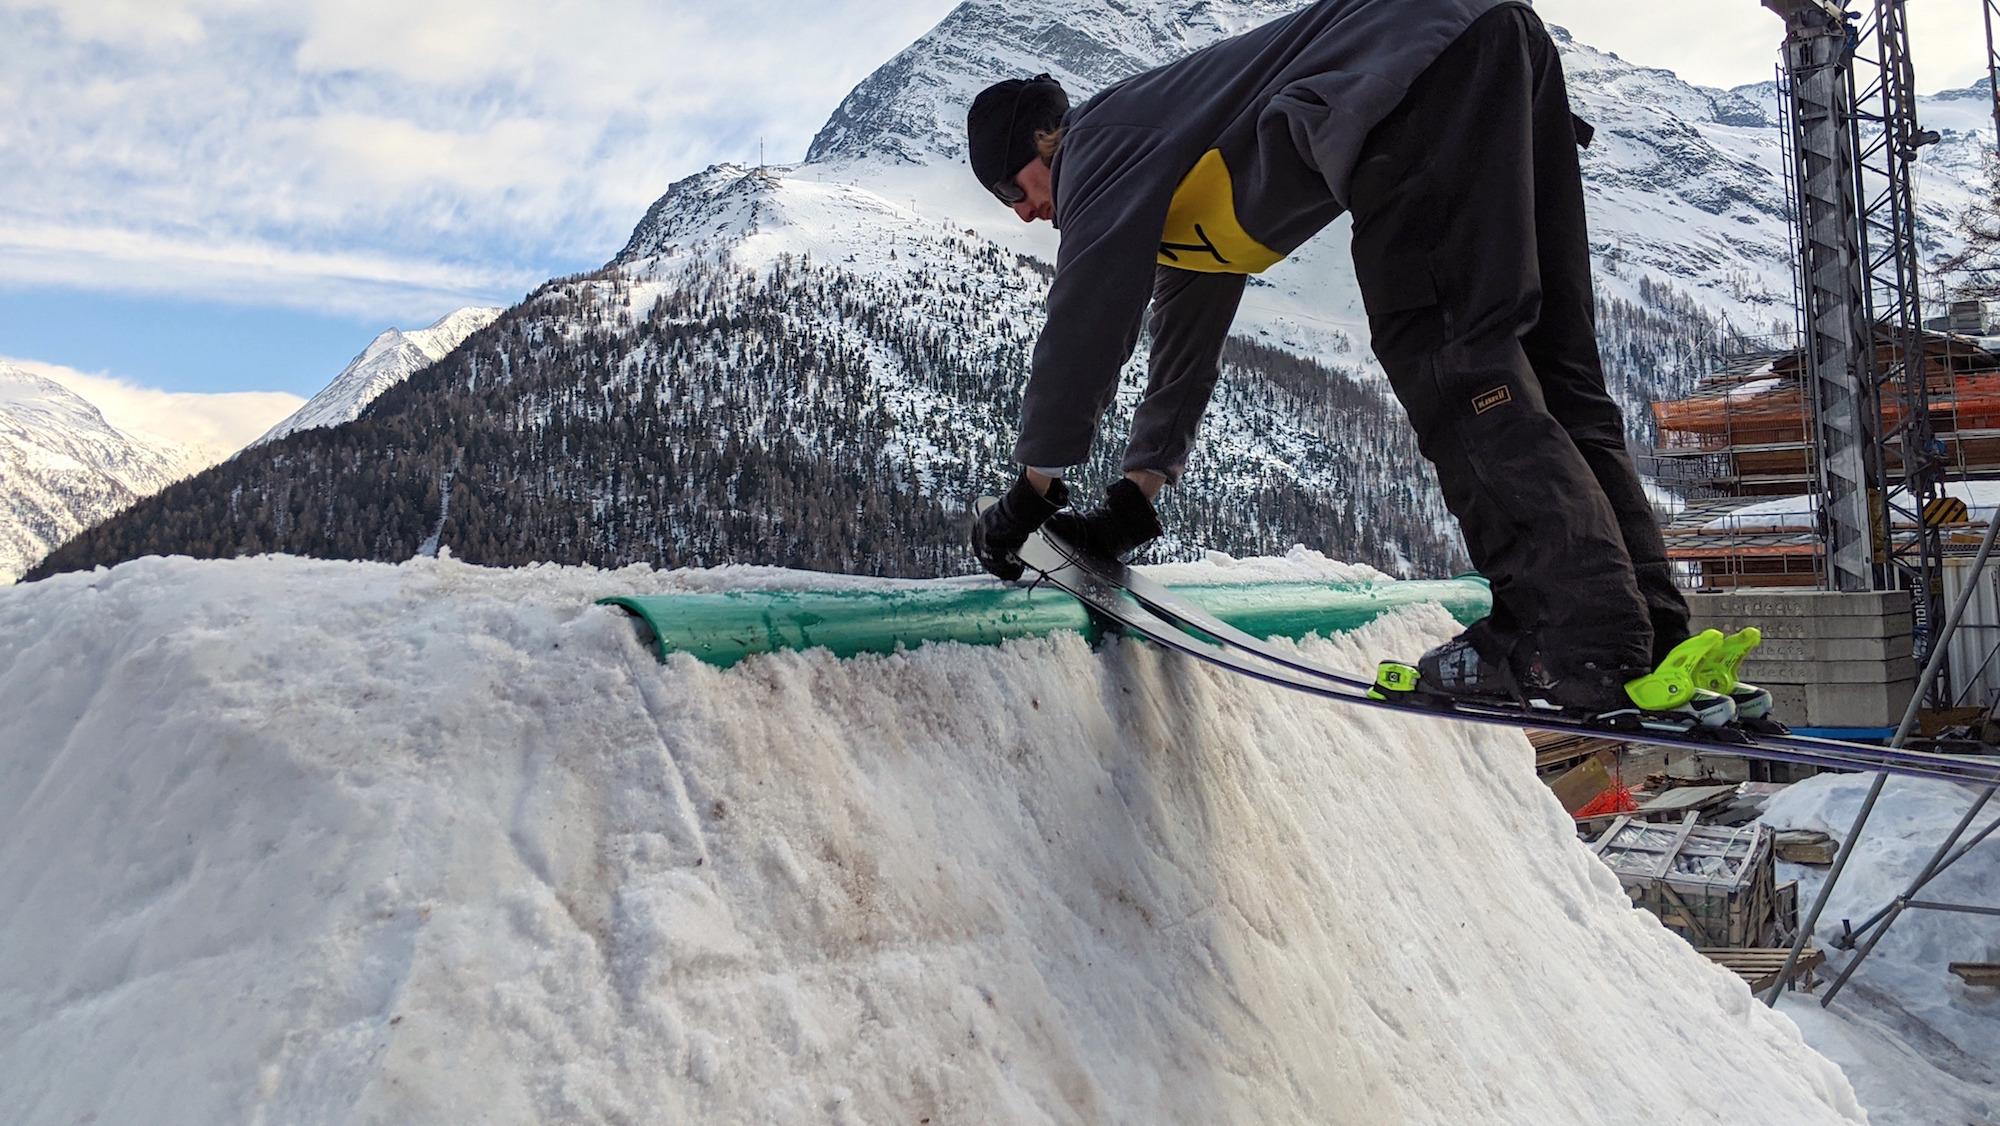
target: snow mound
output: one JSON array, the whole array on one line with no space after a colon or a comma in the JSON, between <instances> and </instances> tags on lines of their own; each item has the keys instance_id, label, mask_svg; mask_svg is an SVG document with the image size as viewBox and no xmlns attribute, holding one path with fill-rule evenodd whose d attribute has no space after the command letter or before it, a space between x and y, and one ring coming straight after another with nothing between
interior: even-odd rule
<instances>
[{"instance_id":1,"label":"snow mound","mask_svg":"<svg viewBox=\"0 0 2000 1126\"><path fill-rule=\"evenodd\" d=\"M1611 873L1580 848L1518 734L1361 711L1264 688L1128 643L1093 652L1077 636L835 661L822 651L757 658L725 672L679 657L662 668L599 595L726 585L728 574L477 569L445 558L397 566L275 558L214 562L151 558L0 591L0 1103L17 1123L432 1122L1832 1123L1864 1121L1845 1078L1740 984L1628 905ZM1309 649L1347 669L1420 648L1453 628L1442 611L1419 608Z\"/></svg>"}]
</instances>

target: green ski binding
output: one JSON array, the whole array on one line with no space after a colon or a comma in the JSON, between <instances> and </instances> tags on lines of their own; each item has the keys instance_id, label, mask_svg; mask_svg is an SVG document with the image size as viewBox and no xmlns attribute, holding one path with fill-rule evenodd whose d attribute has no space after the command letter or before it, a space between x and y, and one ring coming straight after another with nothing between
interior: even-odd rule
<instances>
[{"instance_id":1,"label":"green ski binding","mask_svg":"<svg viewBox=\"0 0 2000 1126\"><path fill-rule=\"evenodd\" d=\"M1725 639L1720 630L1708 629L1677 645L1652 672L1625 684L1626 695L1642 710L1653 712L1669 712L1692 700L1697 689L1695 671Z\"/></svg>"},{"instance_id":2,"label":"green ski binding","mask_svg":"<svg viewBox=\"0 0 2000 1126\"><path fill-rule=\"evenodd\" d=\"M1367 694L1370 698L1378 700L1392 700L1416 691L1420 674L1415 666L1391 661L1383 661L1378 664L1374 685Z\"/></svg>"},{"instance_id":3,"label":"green ski binding","mask_svg":"<svg viewBox=\"0 0 2000 1126\"><path fill-rule=\"evenodd\" d=\"M1737 672L1741 663L1761 642L1761 631L1755 627L1747 627L1726 638L1707 652L1694 668L1693 679L1696 687L1729 696L1739 684Z\"/></svg>"}]
</instances>

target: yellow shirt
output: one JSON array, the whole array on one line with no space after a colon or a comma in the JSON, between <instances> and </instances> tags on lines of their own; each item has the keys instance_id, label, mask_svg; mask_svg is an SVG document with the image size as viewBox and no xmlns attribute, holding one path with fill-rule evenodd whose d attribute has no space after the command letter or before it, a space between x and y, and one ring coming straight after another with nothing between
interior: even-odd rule
<instances>
[{"instance_id":1,"label":"yellow shirt","mask_svg":"<svg viewBox=\"0 0 2000 1126\"><path fill-rule=\"evenodd\" d=\"M1284 258L1246 233L1236 217L1231 176L1220 151L1211 148L1182 180L1171 201L1157 260L1162 264L1196 272L1258 274Z\"/></svg>"}]
</instances>

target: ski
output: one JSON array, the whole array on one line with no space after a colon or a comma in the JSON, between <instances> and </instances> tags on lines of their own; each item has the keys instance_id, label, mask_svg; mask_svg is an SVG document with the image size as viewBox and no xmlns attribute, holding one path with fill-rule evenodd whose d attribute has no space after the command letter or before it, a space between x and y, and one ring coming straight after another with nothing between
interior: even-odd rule
<instances>
[{"instance_id":1,"label":"ski","mask_svg":"<svg viewBox=\"0 0 2000 1126\"><path fill-rule=\"evenodd\" d=\"M1370 697L1371 681L1319 667L1239 630L1126 566L1086 557L1046 532L1037 532L1019 552L1021 560L1042 578L1075 597L1122 632L1138 636L1184 655L1277 686L1336 701L1397 712L1519 728L1564 731L1654 745L1683 747L1840 770L1877 771L1986 785L2000 784L2000 760L1933 754L1799 735L1755 735L1733 728L1673 732L1610 726L1568 713L1465 701L1440 701L1438 706L1418 706Z\"/></svg>"}]
</instances>

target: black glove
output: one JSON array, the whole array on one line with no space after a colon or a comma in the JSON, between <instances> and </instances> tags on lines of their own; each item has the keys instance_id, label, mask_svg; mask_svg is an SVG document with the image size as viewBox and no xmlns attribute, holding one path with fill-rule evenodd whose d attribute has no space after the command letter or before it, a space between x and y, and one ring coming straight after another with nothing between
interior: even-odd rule
<instances>
[{"instance_id":1,"label":"black glove","mask_svg":"<svg viewBox=\"0 0 2000 1126\"><path fill-rule=\"evenodd\" d=\"M1047 520L1048 530L1082 552L1103 559L1116 561L1164 532L1152 505L1138 485L1128 478L1121 478L1106 489L1104 504L1083 513L1070 512L1058 513Z\"/></svg>"},{"instance_id":2,"label":"black glove","mask_svg":"<svg viewBox=\"0 0 2000 1126\"><path fill-rule=\"evenodd\" d=\"M1024 472L1002 498L979 515L972 528L971 539L974 554L984 569L1003 580L1012 581L1020 579L1024 568L1016 553L1031 534L1068 502L1068 488L1061 479L1052 480L1046 497L1037 491Z\"/></svg>"}]
</instances>

